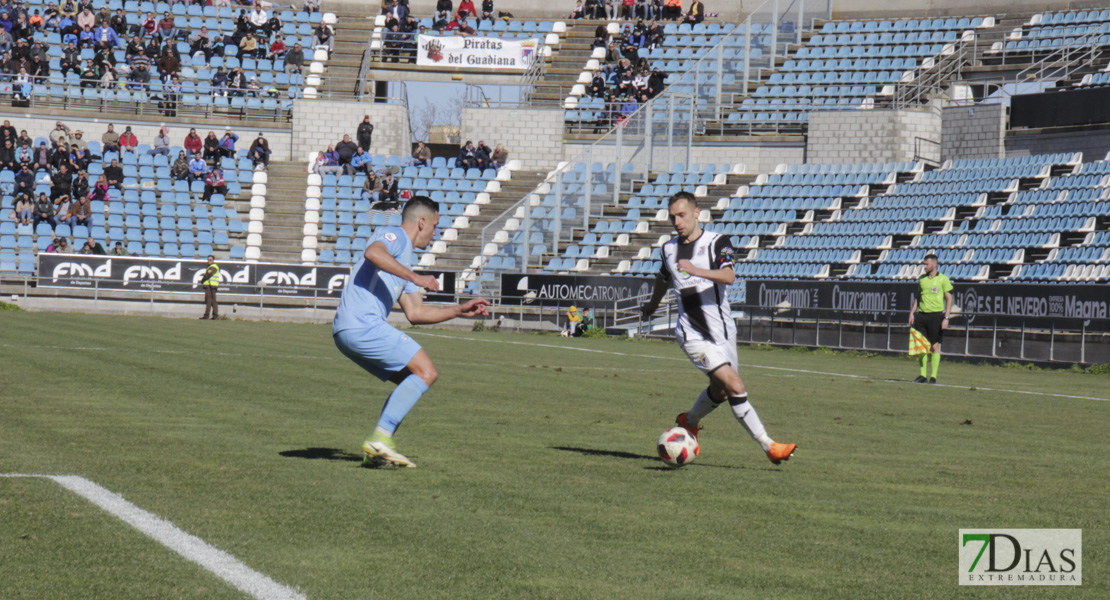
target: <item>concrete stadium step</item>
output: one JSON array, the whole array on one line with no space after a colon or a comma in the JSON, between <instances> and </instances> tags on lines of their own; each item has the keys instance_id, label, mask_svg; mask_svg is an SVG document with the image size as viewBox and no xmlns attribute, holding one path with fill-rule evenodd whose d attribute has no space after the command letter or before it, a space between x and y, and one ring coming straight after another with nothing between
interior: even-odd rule
<instances>
[{"instance_id":1,"label":"concrete stadium step","mask_svg":"<svg viewBox=\"0 0 1110 600\"><path fill-rule=\"evenodd\" d=\"M304 219L304 205L306 182L305 165L299 162L272 161L267 172L268 177L265 216L263 223L262 243L260 247L262 261L299 263L301 259Z\"/></svg>"}]
</instances>

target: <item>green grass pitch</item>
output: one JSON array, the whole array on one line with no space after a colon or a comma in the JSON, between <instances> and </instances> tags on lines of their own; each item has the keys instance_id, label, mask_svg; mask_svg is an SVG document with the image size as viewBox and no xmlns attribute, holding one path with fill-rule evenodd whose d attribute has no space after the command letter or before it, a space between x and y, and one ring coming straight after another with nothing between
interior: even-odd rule
<instances>
[{"instance_id":1,"label":"green grass pitch","mask_svg":"<svg viewBox=\"0 0 1110 600\"><path fill-rule=\"evenodd\" d=\"M740 348L741 372L771 436L800 444L794 459L774 468L724 407L705 419L700 459L684 469L670 470L654 457L654 442L706 383L674 343L569 339L543 335L413 330L439 368L440 380L416 407L397 435L398 447L420 465L417 469L362 469L358 452L392 386L377 382L337 352L327 326L0 312L0 473L80 474L310 598L489 599L1110 598L1110 483L1106 436L1110 386L1104 376L943 363L940 386L912 385L917 365L905 359ZM234 587L48 480L0 478L0 598L244 598ZM1084 586L1077 588L958 588L958 528L1083 528Z\"/></svg>"}]
</instances>

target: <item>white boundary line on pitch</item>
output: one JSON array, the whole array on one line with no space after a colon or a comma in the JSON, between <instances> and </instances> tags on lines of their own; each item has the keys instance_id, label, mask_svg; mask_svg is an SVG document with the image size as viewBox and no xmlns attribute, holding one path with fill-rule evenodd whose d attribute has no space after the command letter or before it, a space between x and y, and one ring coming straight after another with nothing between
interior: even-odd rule
<instances>
[{"instance_id":1,"label":"white boundary line on pitch","mask_svg":"<svg viewBox=\"0 0 1110 600\"><path fill-rule=\"evenodd\" d=\"M484 339L428 333L421 331L408 331L409 334L448 339L540 347L545 348L556 349L634 357L685 362L689 359L651 355L624 353L620 352L540 343ZM908 384L912 382L861 375L750 364L741 363L737 367L763 369L788 372L859 379L899 384L904 383ZM1003 389L975 386L976 390L1052 397L1110 402L1110 398L1021 390ZM944 384L926 384L935 387L967 390L969 387Z\"/></svg>"},{"instance_id":2,"label":"white boundary line on pitch","mask_svg":"<svg viewBox=\"0 0 1110 600\"><path fill-rule=\"evenodd\" d=\"M68 475L61 476L37 474L0 473L0 478L11 478L20 477L49 479L84 498L170 549L214 574L239 590L258 600L308 600L304 594L278 583L269 577L251 569L230 554L214 547L197 537L184 532L170 522L127 501L121 496L83 477Z\"/></svg>"}]
</instances>

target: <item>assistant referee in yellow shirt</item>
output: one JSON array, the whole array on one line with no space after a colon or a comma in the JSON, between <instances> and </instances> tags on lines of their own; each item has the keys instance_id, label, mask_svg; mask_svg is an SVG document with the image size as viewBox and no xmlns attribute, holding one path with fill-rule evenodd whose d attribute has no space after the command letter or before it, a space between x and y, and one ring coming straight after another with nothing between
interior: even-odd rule
<instances>
[{"instance_id":1,"label":"assistant referee in yellow shirt","mask_svg":"<svg viewBox=\"0 0 1110 600\"><path fill-rule=\"evenodd\" d=\"M909 325L924 335L930 345L930 353L920 355L920 375L915 379L916 383L936 383L940 360L940 348L944 330L948 328L950 315L954 302L953 287L948 277L938 272L938 257L934 254L929 254L924 259L925 273L920 276L915 296L912 303ZM932 374L927 378L927 367L931 364Z\"/></svg>"}]
</instances>

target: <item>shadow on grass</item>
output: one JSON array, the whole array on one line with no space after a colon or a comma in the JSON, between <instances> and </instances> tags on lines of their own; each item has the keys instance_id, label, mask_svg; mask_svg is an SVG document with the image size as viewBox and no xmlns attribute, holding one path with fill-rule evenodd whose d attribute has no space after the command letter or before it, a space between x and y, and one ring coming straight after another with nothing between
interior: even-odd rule
<instances>
[{"instance_id":1,"label":"shadow on grass","mask_svg":"<svg viewBox=\"0 0 1110 600\"><path fill-rule=\"evenodd\" d=\"M570 452L575 452L590 456L597 456L639 460L661 461L657 456L631 453L622 451L615 451L584 448L555 446L551 449ZM778 472L778 468L760 468L730 465L725 465L698 463L691 463L688 467L702 467L747 470L758 470ZM644 467L645 470L670 471L677 469L667 466L654 465Z\"/></svg>"},{"instance_id":2,"label":"shadow on grass","mask_svg":"<svg viewBox=\"0 0 1110 600\"><path fill-rule=\"evenodd\" d=\"M284 457L308 459L321 459L338 461L357 462L362 462L362 455L343 451L338 449L330 448L308 448L299 450L289 450L278 453Z\"/></svg>"}]
</instances>

